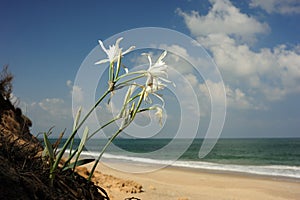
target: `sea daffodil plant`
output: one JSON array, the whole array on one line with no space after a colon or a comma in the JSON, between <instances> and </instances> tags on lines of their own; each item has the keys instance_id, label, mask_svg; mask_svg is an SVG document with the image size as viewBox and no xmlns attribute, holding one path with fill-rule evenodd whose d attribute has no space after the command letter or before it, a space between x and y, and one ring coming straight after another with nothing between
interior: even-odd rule
<instances>
[{"instance_id":1,"label":"sea daffodil plant","mask_svg":"<svg viewBox=\"0 0 300 200\"><path fill-rule=\"evenodd\" d=\"M115 44L106 49L102 41L100 39L99 42L100 46L107 56L106 58L96 62L96 65L109 62L109 79L107 88L103 95L98 100L90 109L84 117L80 121L81 109L79 109L75 119L72 133L66 141L57 156L53 156L53 152L50 148L48 149L51 155L51 163L53 163L50 167L50 177L52 181L58 169L58 166L63 156L68 148L72 148L75 135L79 131L91 114L105 98L109 94L117 92L121 89L128 87L127 92L124 97L123 104L118 114L114 118L107 122L96 130L90 133L87 126L84 130L84 134L79 146L74 151L70 150L69 157L61 169L67 169L71 168L74 170L77 165L86 163L92 160L78 160L86 141L90 139L102 129L117 121L121 121L121 125L102 149L90 173L89 180L91 178L103 154L114 139L127 127L132 123L138 113L154 110L156 111L155 115L158 119L159 122L162 126L163 108L165 103L163 97L156 93L160 90L164 89L168 83L173 83L168 78L167 69L168 71L168 66L163 59L167 56L167 51L164 51L154 64L150 55L151 54L141 54L147 56L149 63L148 69L130 72L125 68L122 74L120 68L122 66L122 58L136 47L132 46L125 51L120 47L120 43L123 38L122 38L117 39ZM149 95L159 98L162 103L159 107L158 105L153 106ZM142 102L146 102L149 107L142 107ZM142 80L146 79L144 83L137 83L138 79ZM45 133L45 141L48 142L47 135ZM75 163L70 161L75 157Z\"/></svg>"}]
</instances>

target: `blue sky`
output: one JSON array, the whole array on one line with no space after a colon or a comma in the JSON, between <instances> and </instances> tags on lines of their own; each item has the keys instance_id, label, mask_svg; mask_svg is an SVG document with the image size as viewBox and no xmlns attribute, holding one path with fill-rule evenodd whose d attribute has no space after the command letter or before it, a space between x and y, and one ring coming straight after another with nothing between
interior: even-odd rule
<instances>
[{"instance_id":1,"label":"blue sky","mask_svg":"<svg viewBox=\"0 0 300 200\"><path fill-rule=\"evenodd\" d=\"M300 137L300 108L299 104L300 96L300 5L297 0L286 1L282 0L259 1L255 0L243 1L216 0L206 1L185 0L175 1L135 1L1 1L0 14L0 61L1 65L9 64L11 72L15 75L14 86L14 96L18 98L21 106L34 123L32 130L35 135L39 131L47 131L51 126L56 125L56 132L72 126L71 107L71 85L82 62L88 54L97 44L98 39L104 40L115 34L134 28L145 27L160 27L172 29L183 33L198 41L211 55L218 67L222 75L227 94L227 114L222 137Z\"/></svg>"}]
</instances>

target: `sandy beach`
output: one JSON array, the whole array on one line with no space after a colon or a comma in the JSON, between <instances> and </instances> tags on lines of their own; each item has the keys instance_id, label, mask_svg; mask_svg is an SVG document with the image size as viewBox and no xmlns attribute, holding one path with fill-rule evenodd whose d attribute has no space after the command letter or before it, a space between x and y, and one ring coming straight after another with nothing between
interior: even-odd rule
<instances>
[{"instance_id":1,"label":"sandy beach","mask_svg":"<svg viewBox=\"0 0 300 200\"><path fill-rule=\"evenodd\" d=\"M268 200L295 200L300 198L300 180L280 177L263 176L212 171L200 170L184 168L168 167L153 172L138 174L123 172L102 164L99 165L95 174L94 181L98 182L108 193L112 200L121 200L132 197L144 200L160 199L169 200L187 200L198 199L209 200L213 199L228 200L255 200L259 199ZM114 163L114 168L123 169L133 167L123 163ZM127 188L127 184L136 188L141 188L136 190L125 190L121 188ZM92 165L86 165L88 170ZM103 183L103 176L107 177ZM99 180L102 175L102 181ZM133 166L136 167L143 167L141 166ZM116 188L115 184L119 185Z\"/></svg>"}]
</instances>

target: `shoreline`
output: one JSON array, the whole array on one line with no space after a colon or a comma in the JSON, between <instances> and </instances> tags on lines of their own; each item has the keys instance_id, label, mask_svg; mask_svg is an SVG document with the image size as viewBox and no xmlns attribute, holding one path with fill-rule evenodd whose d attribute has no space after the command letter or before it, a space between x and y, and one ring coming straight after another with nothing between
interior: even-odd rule
<instances>
[{"instance_id":1,"label":"shoreline","mask_svg":"<svg viewBox=\"0 0 300 200\"><path fill-rule=\"evenodd\" d=\"M130 173L114 169L102 163L97 167L97 171L125 180L137 182L143 186L144 192L134 194L124 193L110 188L106 188L113 198L111 199L123 199L131 197L134 197L142 199L164 199L168 200L175 199L208 199L246 199L250 200L255 199L273 199L278 200L295 199L299 199L300 195L300 179L298 179L274 176L268 176L252 174L229 172L201 169L194 169L181 167L171 166L151 172L145 173ZM115 168L121 169L134 168L138 169L143 168L143 166L137 165L131 165L128 163L114 163ZM92 164L84 166L90 169Z\"/></svg>"},{"instance_id":2,"label":"shoreline","mask_svg":"<svg viewBox=\"0 0 300 200\"><path fill-rule=\"evenodd\" d=\"M300 178L294 177L284 176L274 175L270 175L260 174L248 172L231 171L227 170L210 169L194 168L191 167L177 166L170 165L170 166L163 167L158 169L159 170L167 169L168 170L182 171L194 173L204 173L221 175L236 176L251 178L251 177L261 179L271 180L275 180L291 182L295 182L300 183ZM149 164L141 163L137 163L131 162L133 163L125 162L121 162L115 161L113 162L102 162L102 165L106 165L104 166L113 169L111 170L121 171L123 171L118 169L112 168L106 163L113 163L117 166L128 166L126 167L132 166L136 166L137 168L141 167L145 167L149 166ZM134 173L128 172L131 174L140 174L138 173ZM144 172L147 173L153 173L151 172ZM158 164L154 164L152 165L156 165Z\"/></svg>"},{"instance_id":3,"label":"shoreline","mask_svg":"<svg viewBox=\"0 0 300 200\"><path fill-rule=\"evenodd\" d=\"M142 165L149 166L147 165L154 166L163 166L161 167L167 166L178 167L182 168L208 170L218 171L226 173L236 173L256 175L263 176L270 176L296 179L300 179L300 166L294 165L267 164L257 164L251 165L251 163L243 164L238 164L222 163L212 162L204 160L187 160L181 159L174 161L170 160L146 158L140 157L121 155L108 154L104 153L102 160L109 163L111 162L128 163L136 163ZM84 157L92 157L98 155L98 152L84 152Z\"/></svg>"},{"instance_id":4,"label":"shoreline","mask_svg":"<svg viewBox=\"0 0 300 200\"><path fill-rule=\"evenodd\" d=\"M147 168L151 171L152 168L163 169L166 167L171 168L176 168L184 170L189 170L197 172L204 172L222 174L234 174L244 176L253 176L269 178L280 179L292 180L296 182L300 182L300 178L299 175L293 177L290 173L286 175L283 175L283 171L280 172L280 174L269 174L265 171L256 171L254 170L265 168L265 170L270 170L270 169L274 170L281 170L280 167L284 167L283 169L287 171L286 167L297 168L297 174L300 169L300 166L272 165L248 165L226 164L216 163L202 162L213 166L210 169L209 166L200 167L186 166L179 165L175 162L170 165L154 163L148 163L137 161L124 160L120 159L108 158L104 158L103 161L108 166L116 164L118 169L119 164L135 166L139 167L140 166ZM215 168L216 164L219 167L224 165L228 168ZM243 169L248 167L253 171L247 171ZM191 162L187 161L179 160L179 162ZM235 169L230 169L231 165ZM235 168L236 167L242 167L240 168ZM274 169L271 167L275 167ZM159 160L154 160L157 161Z\"/></svg>"},{"instance_id":5,"label":"shoreline","mask_svg":"<svg viewBox=\"0 0 300 200\"><path fill-rule=\"evenodd\" d=\"M191 168L187 167L175 166L169 166L165 168L167 168L176 170L189 171L196 173L201 173L218 174L222 175L235 176L245 177L252 178L250 177L264 179L277 180L291 182L299 182L300 184L300 178L283 176L275 175L269 175L259 174L248 172L229 171L225 170L209 169Z\"/></svg>"}]
</instances>

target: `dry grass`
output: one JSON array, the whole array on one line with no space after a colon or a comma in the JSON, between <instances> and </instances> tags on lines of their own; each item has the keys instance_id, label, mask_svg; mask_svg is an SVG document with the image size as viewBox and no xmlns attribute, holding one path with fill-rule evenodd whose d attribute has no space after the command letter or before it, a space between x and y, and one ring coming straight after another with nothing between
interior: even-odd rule
<instances>
[{"instance_id":1,"label":"dry grass","mask_svg":"<svg viewBox=\"0 0 300 200\"><path fill-rule=\"evenodd\" d=\"M42 159L43 147L38 139L30 133L31 122L27 117L23 115L21 109L15 107L10 101L10 97L12 90L12 82L13 77L8 71L7 65L0 75L0 199L75 199L91 199L100 200L109 199L104 190L88 181L83 177L71 170L67 170L63 171L58 167L56 178L53 183L53 188L50 184L49 175L50 171L49 164Z\"/></svg>"}]
</instances>

